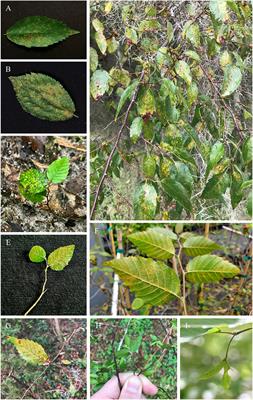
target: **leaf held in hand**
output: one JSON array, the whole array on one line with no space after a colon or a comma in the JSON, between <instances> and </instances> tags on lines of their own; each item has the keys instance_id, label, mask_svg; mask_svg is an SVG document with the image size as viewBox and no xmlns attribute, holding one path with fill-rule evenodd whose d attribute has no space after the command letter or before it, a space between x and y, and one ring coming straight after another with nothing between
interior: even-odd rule
<instances>
[{"instance_id":1,"label":"leaf held in hand","mask_svg":"<svg viewBox=\"0 0 253 400\"><path fill-rule=\"evenodd\" d=\"M26 361L31 364L37 365L41 365L48 361L48 356L45 351L43 347L38 343L28 339L20 339L10 336L8 338L9 342L13 344L19 353L22 358Z\"/></svg>"},{"instance_id":2,"label":"leaf held in hand","mask_svg":"<svg viewBox=\"0 0 253 400\"><path fill-rule=\"evenodd\" d=\"M55 184L60 183L64 181L68 175L69 171L69 161L68 157L63 157L61 158L56 160L49 165L47 171L47 176L50 182L55 183Z\"/></svg>"},{"instance_id":3,"label":"leaf held in hand","mask_svg":"<svg viewBox=\"0 0 253 400\"><path fill-rule=\"evenodd\" d=\"M64 22L44 16L28 16L18 21L7 30L6 35L8 39L18 45L24 46L29 48L34 47L47 47L51 45L62 41L70 36L81 33L79 31L69 28Z\"/></svg>"},{"instance_id":4,"label":"leaf held in hand","mask_svg":"<svg viewBox=\"0 0 253 400\"><path fill-rule=\"evenodd\" d=\"M75 106L73 101L68 93L58 81L47 75L39 73L32 73L18 76L10 76L9 78L13 86L17 99L24 111L42 120L55 121L64 121L72 118L75 111Z\"/></svg>"},{"instance_id":5,"label":"leaf held in hand","mask_svg":"<svg viewBox=\"0 0 253 400\"><path fill-rule=\"evenodd\" d=\"M62 270L68 265L72 258L75 249L75 245L70 245L66 246L60 247L53 251L48 257L48 264L51 269L57 271Z\"/></svg>"},{"instance_id":6,"label":"leaf held in hand","mask_svg":"<svg viewBox=\"0 0 253 400\"><path fill-rule=\"evenodd\" d=\"M162 260L170 259L175 253L175 249L173 244L171 240L167 234L163 234L152 230L147 231L134 233L128 236L128 239L144 253L150 257L155 258Z\"/></svg>"},{"instance_id":7,"label":"leaf held in hand","mask_svg":"<svg viewBox=\"0 0 253 400\"><path fill-rule=\"evenodd\" d=\"M42 262L46 260L46 253L43 247L37 245L32 247L29 253L29 259L33 262L38 263Z\"/></svg>"}]
</instances>

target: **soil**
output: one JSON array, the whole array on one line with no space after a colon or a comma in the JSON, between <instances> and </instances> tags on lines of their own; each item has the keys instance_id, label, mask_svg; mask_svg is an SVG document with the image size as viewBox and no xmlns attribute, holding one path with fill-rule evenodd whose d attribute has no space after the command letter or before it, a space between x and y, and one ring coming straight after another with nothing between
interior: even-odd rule
<instances>
[{"instance_id":1,"label":"soil","mask_svg":"<svg viewBox=\"0 0 253 400\"><path fill-rule=\"evenodd\" d=\"M1 150L2 158L1 162L2 172L2 183L1 187L2 197L2 215L1 232L86 232L86 138L79 136L64 137L44 136L24 136L20 137L8 136L2 136L1 143ZM68 177L63 183L56 185L51 185L49 189L48 198L41 203L34 204L28 201L21 196L18 189L18 182L20 173L31 168L37 168L44 172L50 163L63 156L69 157L70 163L70 171Z\"/></svg>"}]
</instances>

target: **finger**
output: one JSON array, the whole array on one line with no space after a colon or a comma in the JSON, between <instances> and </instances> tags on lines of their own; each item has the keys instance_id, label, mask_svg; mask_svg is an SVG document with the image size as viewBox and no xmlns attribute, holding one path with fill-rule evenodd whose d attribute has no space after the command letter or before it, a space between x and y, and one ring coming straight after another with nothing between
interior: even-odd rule
<instances>
[{"instance_id":1,"label":"finger","mask_svg":"<svg viewBox=\"0 0 253 400\"><path fill-rule=\"evenodd\" d=\"M123 387L119 398L122 399L134 399L136 400L141 399L142 391L142 383L141 379L137 376L135 375L133 375L128 378Z\"/></svg>"}]
</instances>

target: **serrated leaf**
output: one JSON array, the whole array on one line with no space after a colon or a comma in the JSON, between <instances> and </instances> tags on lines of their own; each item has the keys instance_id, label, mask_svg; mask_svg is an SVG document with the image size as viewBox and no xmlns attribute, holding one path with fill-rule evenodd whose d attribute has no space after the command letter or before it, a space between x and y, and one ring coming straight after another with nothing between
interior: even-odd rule
<instances>
[{"instance_id":1,"label":"serrated leaf","mask_svg":"<svg viewBox=\"0 0 253 400\"><path fill-rule=\"evenodd\" d=\"M223 248L210 239L202 236L195 236L189 238L185 241L183 245L183 249L186 255L196 257L194 256L202 255L210 253L215 250L219 250Z\"/></svg>"},{"instance_id":2,"label":"serrated leaf","mask_svg":"<svg viewBox=\"0 0 253 400\"><path fill-rule=\"evenodd\" d=\"M48 257L48 264L51 269L57 271L62 270L68 265L72 258L74 253L75 247L75 245L70 245L66 246L60 247L53 251Z\"/></svg>"},{"instance_id":3,"label":"serrated leaf","mask_svg":"<svg viewBox=\"0 0 253 400\"><path fill-rule=\"evenodd\" d=\"M191 71L189 66L185 61L181 60L179 61L177 61L175 65L175 70L177 74L180 77L188 84L186 85L190 85L192 81Z\"/></svg>"},{"instance_id":4,"label":"serrated leaf","mask_svg":"<svg viewBox=\"0 0 253 400\"><path fill-rule=\"evenodd\" d=\"M209 0L209 8L214 17L218 20L224 22L228 17L227 4L227 0Z\"/></svg>"},{"instance_id":5,"label":"serrated leaf","mask_svg":"<svg viewBox=\"0 0 253 400\"><path fill-rule=\"evenodd\" d=\"M153 185L146 183L145 183L138 186L137 186L136 190L134 194L134 215L135 219L144 220L153 220L156 214L157 202L157 193Z\"/></svg>"},{"instance_id":6,"label":"serrated leaf","mask_svg":"<svg viewBox=\"0 0 253 400\"><path fill-rule=\"evenodd\" d=\"M209 160L207 166L206 172L206 176L207 178L210 172L218 163L224 156L225 152L225 149L224 144L218 141L212 146L209 157Z\"/></svg>"},{"instance_id":7,"label":"serrated leaf","mask_svg":"<svg viewBox=\"0 0 253 400\"><path fill-rule=\"evenodd\" d=\"M46 253L43 247L36 245L38 246L33 246L30 250L29 255L29 259L33 262L40 263L46 260Z\"/></svg>"},{"instance_id":8,"label":"serrated leaf","mask_svg":"<svg viewBox=\"0 0 253 400\"><path fill-rule=\"evenodd\" d=\"M98 47L102 54L104 55L106 54L107 46L107 41L102 31L97 31L99 32L95 32L95 39Z\"/></svg>"},{"instance_id":9,"label":"serrated leaf","mask_svg":"<svg viewBox=\"0 0 253 400\"><path fill-rule=\"evenodd\" d=\"M128 27L126 27L125 32L125 34L126 38L130 40L133 44L137 44L138 40L138 36L136 30L132 28Z\"/></svg>"},{"instance_id":10,"label":"serrated leaf","mask_svg":"<svg viewBox=\"0 0 253 400\"><path fill-rule=\"evenodd\" d=\"M142 299L144 304L158 305L166 303L169 300L174 297L179 297L180 285L179 279L174 270L170 268L162 262L155 262L154 260L141 257L127 257L119 260L114 259L105 263L105 265L110 265L113 269L120 277L127 286L135 293L136 297Z\"/></svg>"},{"instance_id":11,"label":"serrated leaf","mask_svg":"<svg viewBox=\"0 0 253 400\"><path fill-rule=\"evenodd\" d=\"M47 75L39 73L32 73L18 76L10 76L9 78L15 91L17 99L24 111L42 120L57 121L64 121L72 118L75 111L75 106L73 101L68 93L60 83L60 82Z\"/></svg>"},{"instance_id":12,"label":"serrated leaf","mask_svg":"<svg viewBox=\"0 0 253 400\"><path fill-rule=\"evenodd\" d=\"M187 280L196 283L217 282L224 278L232 278L240 273L240 269L226 260L218 256L209 254L207 255L197 256L187 264L186 271L186 276Z\"/></svg>"},{"instance_id":13,"label":"serrated leaf","mask_svg":"<svg viewBox=\"0 0 253 400\"><path fill-rule=\"evenodd\" d=\"M47 171L47 176L50 182L55 183L55 184L60 183L64 181L68 175L69 171L69 161L68 157L63 157L57 160L56 160L49 165Z\"/></svg>"},{"instance_id":14,"label":"serrated leaf","mask_svg":"<svg viewBox=\"0 0 253 400\"><path fill-rule=\"evenodd\" d=\"M15 337L9 336L8 338L9 342L13 344L22 358L26 361L31 364L37 365L41 365L48 361L48 356L45 351L43 347L38 343L28 339L19 339Z\"/></svg>"},{"instance_id":15,"label":"serrated leaf","mask_svg":"<svg viewBox=\"0 0 253 400\"><path fill-rule=\"evenodd\" d=\"M138 140L139 139L142 132L143 124L143 119L140 117L136 117L132 122L132 123L130 127L130 135L131 141L135 144Z\"/></svg>"},{"instance_id":16,"label":"serrated leaf","mask_svg":"<svg viewBox=\"0 0 253 400\"><path fill-rule=\"evenodd\" d=\"M120 98L116 112L115 119L116 120L122 108L127 100L130 99L133 94L139 83L139 81L138 80L134 80L131 85L125 89Z\"/></svg>"},{"instance_id":17,"label":"serrated leaf","mask_svg":"<svg viewBox=\"0 0 253 400\"><path fill-rule=\"evenodd\" d=\"M91 94L95 101L96 100L97 100L105 94L109 89L109 83L110 77L107 71L103 70L96 70L93 74L91 78L90 87Z\"/></svg>"},{"instance_id":18,"label":"serrated leaf","mask_svg":"<svg viewBox=\"0 0 253 400\"><path fill-rule=\"evenodd\" d=\"M151 230L148 230L144 232L139 232L129 235L128 234L128 239L144 253L150 257L155 258L162 260L166 260L172 258L175 253L175 249L173 244L171 240L168 235L156 232Z\"/></svg>"},{"instance_id":19,"label":"serrated leaf","mask_svg":"<svg viewBox=\"0 0 253 400\"><path fill-rule=\"evenodd\" d=\"M236 66L228 65L224 70L224 77L221 94L222 97L226 97L230 95L240 86L242 78L242 74L240 69Z\"/></svg>"},{"instance_id":20,"label":"serrated leaf","mask_svg":"<svg viewBox=\"0 0 253 400\"><path fill-rule=\"evenodd\" d=\"M6 35L8 39L18 45L24 46L29 48L34 47L47 47L58 42L62 41L70 36L80 33L79 31L69 28L64 22L44 16L28 16L18 21L7 30Z\"/></svg>"},{"instance_id":21,"label":"serrated leaf","mask_svg":"<svg viewBox=\"0 0 253 400\"><path fill-rule=\"evenodd\" d=\"M38 170L37 170L33 168L21 173L21 174L19 178L19 190L20 194L28 200L34 202L34 203L43 201L44 198L46 194L47 180L46 175Z\"/></svg>"},{"instance_id":22,"label":"serrated leaf","mask_svg":"<svg viewBox=\"0 0 253 400\"><path fill-rule=\"evenodd\" d=\"M155 233L159 233L167 236L172 240L174 241L177 240L177 236L171 229L159 227L151 227L153 228L148 228L147 231L150 231Z\"/></svg>"},{"instance_id":23,"label":"serrated leaf","mask_svg":"<svg viewBox=\"0 0 253 400\"><path fill-rule=\"evenodd\" d=\"M143 88L140 92L137 101L137 110L139 114L139 115L143 116L148 114L149 115L153 115L156 110L154 93L153 92L150 88L146 89Z\"/></svg>"},{"instance_id":24,"label":"serrated leaf","mask_svg":"<svg viewBox=\"0 0 253 400\"><path fill-rule=\"evenodd\" d=\"M98 56L97 51L93 48L91 46L90 51L90 68L93 73L96 70L98 66Z\"/></svg>"},{"instance_id":25,"label":"serrated leaf","mask_svg":"<svg viewBox=\"0 0 253 400\"><path fill-rule=\"evenodd\" d=\"M198 378L201 380L206 380L211 378L220 372L225 366L225 361L223 360L206 372L205 372Z\"/></svg>"}]
</instances>

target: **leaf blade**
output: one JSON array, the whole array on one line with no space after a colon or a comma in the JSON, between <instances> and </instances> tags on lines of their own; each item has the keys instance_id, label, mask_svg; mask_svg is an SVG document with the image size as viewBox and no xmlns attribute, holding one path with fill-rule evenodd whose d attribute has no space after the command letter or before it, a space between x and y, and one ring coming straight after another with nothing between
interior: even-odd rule
<instances>
[{"instance_id":1,"label":"leaf blade","mask_svg":"<svg viewBox=\"0 0 253 400\"><path fill-rule=\"evenodd\" d=\"M67 177L69 172L69 161L68 157L63 157L61 158L56 160L51 163L48 167L47 172L47 176L50 182L55 183L55 184L63 182Z\"/></svg>"},{"instance_id":2,"label":"leaf blade","mask_svg":"<svg viewBox=\"0 0 253 400\"><path fill-rule=\"evenodd\" d=\"M171 240L167 235L150 230L143 232L139 232L129 235L128 234L128 239L144 253L150 257L159 259L164 260L171 258L175 253L175 249Z\"/></svg>"},{"instance_id":3,"label":"leaf blade","mask_svg":"<svg viewBox=\"0 0 253 400\"><path fill-rule=\"evenodd\" d=\"M48 259L48 264L51 269L57 271L62 270L68 265L72 258L74 253L75 247L75 245L67 245L69 246L64 246L58 248L49 254Z\"/></svg>"},{"instance_id":4,"label":"leaf blade","mask_svg":"<svg viewBox=\"0 0 253 400\"><path fill-rule=\"evenodd\" d=\"M194 237L190 237L184 242L183 247L183 249L186 255L191 256L195 256L207 254L213 251L214 250L219 250L223 248L210 239L202 236L192 236Z\"/></svg>"},{"instance_id":5,"label":"leaf blade","mask_svg":"<svg viewBox=\"0 0 253 400\"><path fill-rule=\"evenodd\" d=\"M44 349L40 344L34 341L27 339L20 339L10 336L8 338L9 342L13 344L22 358L26 361L31 364L37 365L41 365L45 363L48 359L49 358Z\"/></svg>"}]
</instances>

